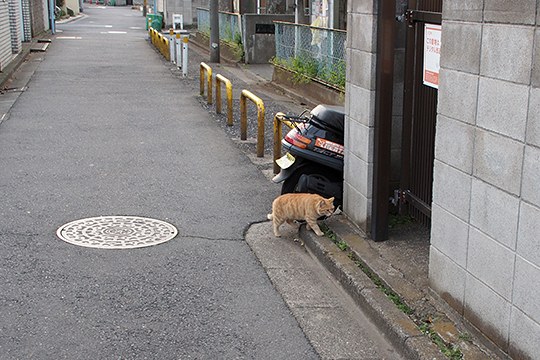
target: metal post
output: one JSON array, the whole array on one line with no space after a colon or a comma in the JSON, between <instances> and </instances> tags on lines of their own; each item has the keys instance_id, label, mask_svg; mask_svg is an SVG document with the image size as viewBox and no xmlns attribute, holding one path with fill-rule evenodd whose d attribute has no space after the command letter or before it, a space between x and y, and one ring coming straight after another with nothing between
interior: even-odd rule
<instances>
[{"instance_id":1,"label":"metal post","mask_svg":"<svg viewBox=\"0 0 540 360\"><path fill-rule=\"evenodd\" d=\"M219 63L220 61L220 51L219 20L219 5L218 0L210 0L210 6L209 10L210 20L210 62Z\"/></svg>"},{"instance_id":2,"label":"metal post","mask_svg":"<svg viewBox=\"0 0 540 360\"><path fill-rule=\"evenodd\" d=\"M389 183L390 179L391 141L393 98L393 81L395 34L395 1L383 0L379 6L377 30L378 37L377 50L377 74L375 108L373 189L371 236L374 241L382 241L388 239Z\"/></svg>"},{"instance_id":3,"label":"metal post","mask_svg":"<svg viewBox=\"0 0 540 360\"><path fill-rule=\"evenodd\" d=\"M188 48L189 34L182 36L182 74L185 78L186 77L188 72Z\"/></svg>"},{"instance_id":4,"label":"metal post","mask_svg":"<svg viewBox=\"0 0 540 360\"><path fill-rule=\"evenodd\" d=\"M175 50L176 58L176 64L178 67L182 67L183 66L183 62L181 56L182 56L181 47L181 37L180 33L176 33L175 41L175 45L176 51Z\"/></svg>"},{"instance_id":5,"label":"metal post","mask_svg":"<svg viewBox=\"0 0 540 360\"><path fill-rule=\"evenodd\" d=\"M176 51L174 31L172 28L169 31L169 37L170 35L169 42L169 53L170 61L171 63L175 63L176 58L175 49Z\"/></svg>"}]
</instances>

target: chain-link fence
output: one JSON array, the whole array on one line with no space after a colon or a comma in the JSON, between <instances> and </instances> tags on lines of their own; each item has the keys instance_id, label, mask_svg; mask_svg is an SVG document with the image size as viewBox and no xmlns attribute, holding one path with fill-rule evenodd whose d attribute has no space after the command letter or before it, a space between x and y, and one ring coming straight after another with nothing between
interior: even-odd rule
<instances>
[{"instance_id":1,"label":"chain-link fence","mask_svg":"<svg viewBox=\"0 0 540 360\"><path fill-rule=\"evenodd\" d=\"M220 40L223 40L241 44L242 38L240 19L240 15L238 14L226 12L219 12L219 34ZM210 31L210 14L208 9L201 8L197 8L197 13L198 31L209 35Z\"/></svg>"},{"instance_id":2,"label":"chain-link fence","mask_svg":"<svg viewBox=\"0 0 540 360\"><path fill-rule=\"evenodd\" d=\"M275 22L275 30L276 52L274 63L284 67L295 72L298 76L299 81L304 77L315 79L341 89L345 89L345 53L346 31L322 28L299 24L280 22Z\"/></svg>"}]
</instances>

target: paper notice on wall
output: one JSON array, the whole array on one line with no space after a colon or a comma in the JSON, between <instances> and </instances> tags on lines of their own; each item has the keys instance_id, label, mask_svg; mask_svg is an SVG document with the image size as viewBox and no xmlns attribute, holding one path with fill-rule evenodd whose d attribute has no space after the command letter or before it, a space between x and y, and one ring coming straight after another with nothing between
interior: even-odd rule
<instances>
[{"instance_id":1,"label":"paper notice on wall","mask_svg":"<svg viewBox=\"0 0 540 360\"><path fill-rule=\"evenodd\" d=\"M440 60L441 38L441 26L433 24L425 24L424 39L424 55L423 78L423 84L434 88L438 89L439 81Z\"/></svg>"}]
</instances>

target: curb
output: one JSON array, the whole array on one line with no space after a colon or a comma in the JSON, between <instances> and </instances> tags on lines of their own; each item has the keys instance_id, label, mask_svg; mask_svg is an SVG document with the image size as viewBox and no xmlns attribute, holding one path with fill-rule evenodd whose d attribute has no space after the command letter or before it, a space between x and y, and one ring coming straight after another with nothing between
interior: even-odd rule
<instances>
[{"instance_id":1,"label":"curb","mask_svg":"<svg viewBox=\"0 0 540 360\"><path fill-rule=\"evenodd\" d=\"M313 232L307 231L303 225L300 230L300 235L306 245L309 249L336 279L361 309L365 311L371 319L388 337L393 344L406 358L422 360L433 359L447 359L432 342L419 330L414 322L405 314L398 309L348 257L345 252L341 252L330 239L324 236L318 237Z\"/></svg>"},{"instance_id":2,"label":"curb","mask_svg":"<svg viewBox=\"0 0 540 360\"><path fill-rule=\"evenodd\" d=\"M26 58L30 52L32 47L38 41L32 40L32 42L23 44L23 50L4 68L0 74L0 89L2 89L7 82L12 76L20 66Z\"/></svg>"},{"instance_id":3,"label":"curb","mask_svg":"<svg viewBox=\"0 0 540 360\"><path fill-rule=\"evenodd\" d=\"M13 74L17 71L20 66L26 59L34 47L38 44L40 39L46 38L47 39L51 39L53 35L51 35L50 31L45 31L33 37L31 41L22 43L22 50L0 73L0 90L5 86L6 82L12 78Z\"/></svg>"}]
</instances>

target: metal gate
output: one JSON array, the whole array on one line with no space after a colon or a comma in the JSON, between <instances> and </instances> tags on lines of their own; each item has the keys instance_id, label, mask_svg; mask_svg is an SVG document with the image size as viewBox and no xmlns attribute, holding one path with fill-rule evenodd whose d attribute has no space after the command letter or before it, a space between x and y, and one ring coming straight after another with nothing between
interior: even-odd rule
<instances>
[{"instance_id":1,"label":"metal gate","mask_svg":"<svg viewBox=\"0 0 540 360\"><path fill-rule=\"evenodd\" d=\"M424 85L423 79L424 63L424 40L425 24L441 25L442 0L410 0L408 9L405 15L408 26L407 31L404 89L404 114L403 123L401 193L400 210L410 215L425 225L429 225L431 216L432 189L436 116L438 89Z\"/></svg>"}]
</instances>

